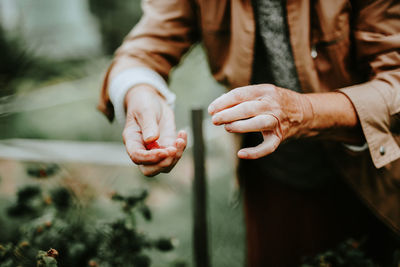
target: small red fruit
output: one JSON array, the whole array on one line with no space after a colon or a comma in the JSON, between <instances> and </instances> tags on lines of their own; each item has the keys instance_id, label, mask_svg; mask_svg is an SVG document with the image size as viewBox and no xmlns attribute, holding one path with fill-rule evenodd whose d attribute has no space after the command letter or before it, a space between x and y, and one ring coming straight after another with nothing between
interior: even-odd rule
<instances>
[{"instance_id":1,"label":"small red fruit","mask_svg":"<svg viewBox=\"0 0 400 267\"><path fill-rule=\"evenodd\" d=\"M165 147L160 146L157 141L155 141L145 144L145 146L147 150L158 149L164 148Z\"/></svg>"},{"instance_id":2,"label":"small red fruit","mask_svg":"<svg viewBox=\"0 0 400 267\"><path fill-rule=\"evenodd\" d=\"M59 254L58 251L52 248L51 249L47 251L47 256L50 257L57 258Z\"/></svg>"}]
</instances>

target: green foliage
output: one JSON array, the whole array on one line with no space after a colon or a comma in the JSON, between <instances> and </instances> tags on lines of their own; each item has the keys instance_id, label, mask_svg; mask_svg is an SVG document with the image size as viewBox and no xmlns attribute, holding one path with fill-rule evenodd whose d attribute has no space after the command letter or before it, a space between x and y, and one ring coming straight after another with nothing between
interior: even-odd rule
<instances>
[{"instance_id":1,"label":"green foliage","mask_svg":"<svg viewBox=\"0 0 400 267\"><path fill-rule=\"evenodd\" d=\"M17 196L17 202L13 205L8 208L8 214L13 217L33 217L37 216L41 213L40 210L44 205L41 198L41 191L39 187L35 186L26 186L18 191Z\"/></svg>"},{"instance_id":2,"label":"green foliage","mask_svg":"<svg viewBox=\"0 0 400 267\"><path fill-rule=\"evenodd\" d=\"M39 251L37 257L36 256L37 262L37 267L57 267L56 255L57 257L58 253L54 249L50 249L50 250L46 252L44 251Z\"/></svg>"},{"instance_id":3,"label":"green foliage","mask_svg":"<svg viewBox=\"0 0 400 267\"><path fill-rule=\"evenodd\" d=\"M138 21L141 15L140 0L131 1L119 0L89 0L90 12L96 17L98 21L102 38L103 51L108 54L114 53L115 49L121 44L123 39Z\"/></svg>"},{"instance_id":4,"label":"green foliage","mask_svg":"<svg viewBox=\"0 0 400 267\"><path fill-rule=\"evenodd\" d=\"M148 252L153 249L165 252L174 249L174 243L172 239L163 237L159 238L152 238L138 230L138 214L148 222L152 218L150 208L144 203L149 193L142 190L125 196L115 193L111 198L120 208L119 215L99 223L96 218L85 217L85 210L89 207L81 207L73 201L78 197L67 188L61 187L46 190L36 185L28 185L18 190L15 202L7 210L8 216L19 226L16 234L9 240L0 238L0 267L13 266L31 267L36 266L46 267L61 266L125 266L144 267L151 266L151 260Z\"/></svg>"},{"instance_id":5,"label":"green foliage","mask_svg":"<svg viewBox=\"0 0 400 267\"><path fill-rule=\"evenodd\" d=\"M74 78L81 77L83 74L82 68L86 60L82 59L55 60L48 58L40 57L36 55L33 49L28 48L23 39L12 33L7 32L0 26L0 49L1 53L0 60L0 97L9 96L14 94L21 83L29 81L33 85L61 77L66 78ZM4 101L9 99L2 100Z\"/></svg>"},{"instance_id":6,"label":"green foliage","mask_svg":"<svg viewBox=\"0 0 400 267\"><path fill-rule=\"evenodd\" d=\"M22 77L24 74L31 66L32 59L27 50L22 48L21 41L14 37L9 36L0 25L0 49L1 53L0 66L0 97L10 95L15 92L15 88L12 83L18 77Z\"/></svg>"},{"instance_id":7,"label":"green foliage","mask_svg":"<svg viewBox=\"0 0 400 267\"><path fill-rule=\"evenodd\" d=\"M26 171L29 176L35 178L47 178L52 176L56 174L59 170L59 166L56 164L46 164L34 163L36 164L31 164L28 166Z\"/></svg>"},{"instance_id":8,"label":"green foliage","mask_svg":"<svg viewBox=\"0 0 400 267\"><path fill-rule=\"evenodd\" d=\"M376 267L380 266L371 259L367 257L364 251L364 244L366 239L360 242L353 239L349 239L344 242L340 244L334 249L329 250L319 254L312 258L305 259L301 267ZM398 256L396 260L396 253L394 257L393 265L389 266L397 267L400 263L400 259Z\"/></svg>"}]
</instances>

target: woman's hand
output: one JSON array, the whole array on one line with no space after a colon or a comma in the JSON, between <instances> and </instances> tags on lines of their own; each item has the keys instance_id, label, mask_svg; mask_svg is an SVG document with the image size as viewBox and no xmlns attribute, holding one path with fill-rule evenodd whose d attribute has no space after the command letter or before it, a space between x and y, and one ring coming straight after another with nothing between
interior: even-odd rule
<instances>
[{"instance_id":1,"label":"woman's hand","mask_svg":"<svg viewBox=\"0 0 400 267\"><path fill-rule=\"evenodd\" d=\"M285 89L268 84L262 84L237 88L221 96L211 103L208 110L215 125L224 125L226 130L233 133L261 132L264 139L262 143L255 147L251 147L242 149L238 152L238 157L245 159L254 159L262 157L274 152L281 142L291 137L297 137L313 134L310 125L313 119L313 108L307 96Z\"/></svg>"},{"instance_id":2,"label":"woman's hand","mask_svg":"<svg viewBox=\"0 0 400 267\"><path fill-rule=\"evenodd\" d=\"M172 169L181 157L187 143L187 134L183 130L176 134L175 123L173 111L167 104L163 97L153 88L147 85L138 85L128 91L125 100L127 115L125 127L123 133L123 137L126 149L132 161L138 165L141 172L147 176L153 176L162 172L167 173ZM155 149L147 150L145 146L155 141L161 146Z\"/></svg>"}]
</instances>

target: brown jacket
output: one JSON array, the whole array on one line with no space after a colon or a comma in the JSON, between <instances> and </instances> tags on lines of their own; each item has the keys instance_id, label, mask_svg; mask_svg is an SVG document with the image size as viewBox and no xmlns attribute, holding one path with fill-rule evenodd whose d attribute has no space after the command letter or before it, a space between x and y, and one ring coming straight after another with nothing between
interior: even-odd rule
<instances>
[{"instance_id":1,"label":"brown jacket","mask_svg":"<svg viewBox=\"0 0 400 267\"><path fill-rule=\"evenodd\" d=\"M359 195L374 212L396 232L400 233L400 46L400 2L396 0L315 0L287 0L287 19L289 27L290 39L298 75L303 92L324 92L339 90L350 98L358 114L369 151L353 153L339 144L330 144L331 158ZM139 23L126 38L122 46L117 50L115 58L105 78L99 109L105 113L109 119L113 119L113 108L107 92L108 81L125 69L138 66L146 66L158 72L167 80L170 69L177 64L184 53L196 42L201 41L207 53L211 70L216 80L231 88L249 85L252 73L255 33L255 22L250 0L144 0L144 15Z\"/></svg>"}]
</instances>

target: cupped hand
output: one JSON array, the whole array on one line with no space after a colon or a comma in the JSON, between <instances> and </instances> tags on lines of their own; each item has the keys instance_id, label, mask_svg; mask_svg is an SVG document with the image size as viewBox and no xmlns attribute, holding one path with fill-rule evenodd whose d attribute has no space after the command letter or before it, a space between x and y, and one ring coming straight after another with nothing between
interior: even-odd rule
<instances>
[{"instance_id":1,"label":"cupped hand","mask_svg":"<svg viewBox=\"0 0 400 267\"><path fill-rule=\"evenodd\" d=\"M185 131L180 131L177 135L173 110L168 105L163 97L153 88L147 85L138 85L129 90L125 98L127 114L125 127L123 133L123 138L127 152L134 163L138 165L141 172L147 176L154 176L160 173L169 173L181 157L187 143L187 135ZM149 144L156 140L161 148L147 150L144 144Z\"/></svg>"},{"instance_id":2,"label":"cupped hand","mask_svg":"<svg viewBox=\"0 0 400 267\"><path fill-rule=\"evenodd\" d=\"M256 159L267 155L275 151L281 142L291 137L298 137L306 134L307 128L313 117L313 112L311 104L306 95L300 94L293 91L281 88L268 84L257 85L242 87L234 89L214 100L209 106L208 110L210 115L212 115L212 120L215 125L224 125L226 130L233 133L261 132L263 136L263 142L255 147L250 147L239 150L238 157L245 159Z\"/></svg>"}]
</instances>

